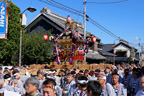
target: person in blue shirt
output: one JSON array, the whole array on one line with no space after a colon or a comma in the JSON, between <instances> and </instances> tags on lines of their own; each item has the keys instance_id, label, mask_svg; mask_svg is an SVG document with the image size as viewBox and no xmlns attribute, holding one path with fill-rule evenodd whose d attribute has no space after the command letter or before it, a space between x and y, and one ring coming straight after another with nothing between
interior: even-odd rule
<instances>
[{"instance_id":1,"label":"person in blue shirt","mask_svg":"<svg viewBox=\"0 0 144 96\"><path fill-rule=\"evenodd\" d=\"M108 83L106 83L106 75L104 73L102 76L101 74L98 78L98 82L99 81L103 89L102 88L102 92L101 96L116 96L115 91L112 85Z\"/></svg>"},{"instance_id":2,"label":"person in blue shirt","mask_svg":"<svg viewBox=\"0 0 144 96\"><path fill-rule=\"evenodd\" d=\"M85 75L79 75L77 80L77 84L78 90L72 95L75 96L87 96L86 91L87 87L88 79Z\"/></svg>"},{"instance_id":3,"label":"person in blue shirt","mask_svg":"<svg viewBox=\"0 0 144 96\"><path fill-rule=\"evenodd\" d=\"M69 92L68 96L73 96L74 94L75 93L79 90L77 86L77 79L79 75L77 73L75 77L74 76L75 80L76 83L71 86Z\"/></svg>"},{"instance_id":4,"label":"person in blue shirt","mask_svg":"<svg viewBox=\"0 0 144 96\"><path fill-rule=\"evenodd\" d=\"M71 73L68 73L66 77L67 80L62 87L63 96L68 96L70 88L74 83L75 85L75 79L74 81L73 77Z\"/></svg>"},{"instance_id":5,"label":"person in blue shirt","mask_svg":"<svg viewBox=\"0 0 144 96\"><path fill-rule=\"evenodd\" d=\"M144 96L144 76L142 76L141 79L141 81L140 81L142 89L137 92L136 95L137 96Z\"/></svg>"},{"instance_id":6,"label":"person in blue shirt","mask_svg":"<svg viewBox=\"0 0 144 96\"><path fill-rule=\"evenodd\" d=\"M102 91L102 87L100 83L97 81L89 81L87 84L87 96L101 96Z\"/></svg>"},{"instance_id":7,"label":"person in blue shirt","mask_svg":"<svg viewBox=\"0 0 144 96\"><path fill-rule=\"evenodd\" d=\"M117 74L113 74L112 77L112 83L113 81L112 85L115 91L116 95L117 96L127 96L127 90L125 86L123 84L119 83L119 75Z\"/></svg>"}]
</instances>

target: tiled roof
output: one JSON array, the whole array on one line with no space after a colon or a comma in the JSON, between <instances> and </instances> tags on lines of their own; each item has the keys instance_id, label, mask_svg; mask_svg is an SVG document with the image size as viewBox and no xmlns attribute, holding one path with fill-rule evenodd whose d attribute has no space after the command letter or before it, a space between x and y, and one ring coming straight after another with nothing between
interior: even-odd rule
<instances>
[{"instance_id":1,"label":"tiled roof","mask_svg":"<svg viewBox=\"0 0 144 96\"><path fill-rule=\"evenodd\" d=\"M112 51L113 49L113 44L103 44L101 49L98 50L98 51L101 55L108 56L113 56L113 52L112 54L110 51L114 52Z\"/></svg>"},{"instance_id":2,"label":"tiled roof","mask_svg":"<svg viewBox=\"0 0 144 96\"><path fill-rule=\"evenodd\" d=\"M104 51L108 51L106 52L113 50L113 44L104 44L102 47L103 52Z\"/></svg>"},{"instance_id":3,"label":"tiled roof","mask_svg":"<svg viewBox=\"0 0 144 96\"><path fill-rule=\"evenodd\" d=\"M115 45L115 47L119 46L121 44L127 46L128 48L132 48L132 46L127 43L120 41L119 43ZM137 50L136 47L135 50Z\"/></svg>"},{"instance_id":4,"label":"tiled roof","mask_svg":"<svg viewBox=\"0 0 144 96\"><path fill-rule=\"evenodd\" d=\"M29 25L31 25L37 18L38 20L40 16L43 15L45 16L58 25L62 27L63 30L65 26L64 25L65 21L66 23L66 17L64 17L52 12L51 11L49 8L45 7L41 10L41 13L28 24L25 29L27 29ZM78 24L78 29L79 33L83 35L84 29L82 24ZM86 30L87 34L86 32L87 36L95 36L95 35L87 31ZM97 37L97 39L101 40L100 39L100 38Z\"/></svg>"},{"instance_id":5,"label":"tiled roof","mask_svg":"<svg viewBox=\"0 0 144 96\"><path fill-rule=\"evenodd\" d=\"M108 56L113 56L113 54L109 52L102 50L98 50L98 51L101 55Z\"/></svg>"},{"instance_id":6,"label":"tiled roof","mask_svg":"<svg viewBox=\"0 0 144 96\"><path fill-rule=\"evenodd\" d=\"M105 60L107 58L101 55L97 52L91 51L89 51L86 56L86 58L90 59L101 60Z\"/></svg>"}]
</instances>

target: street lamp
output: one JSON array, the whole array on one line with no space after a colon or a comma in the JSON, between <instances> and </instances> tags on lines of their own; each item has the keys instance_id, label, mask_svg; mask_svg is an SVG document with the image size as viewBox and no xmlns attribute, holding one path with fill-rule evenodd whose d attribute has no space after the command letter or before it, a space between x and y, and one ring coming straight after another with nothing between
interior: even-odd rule
<instances>
[{"instance_id":1,"label":"street lamp","mask_svg":"<svg viewBox=\"0 0 144 96\"><path fill-rule=\"evenodd\" d=\"M27 10L31 12L37 11L35 10L37 9L30 7L26 9L20 14L20 20L21 18L20 23L20 39L19 52L19 66L21 66L21 58L22 46L22 17L23 13Z\"/></svg>"},{"instance_id":2,"label":"street lamp","mask_svg":"<svg viewBox=\"0 0 144 96\"><path fill-rule=\"evenodd\" d=\"M115 42L116 40L120 40L120 37L119 39L115 39L114 42L114 44L113 48L114 46L113 51L113 55L114 53L113 60L113 65L115 65Z\"/></svg>"}]
</instances>

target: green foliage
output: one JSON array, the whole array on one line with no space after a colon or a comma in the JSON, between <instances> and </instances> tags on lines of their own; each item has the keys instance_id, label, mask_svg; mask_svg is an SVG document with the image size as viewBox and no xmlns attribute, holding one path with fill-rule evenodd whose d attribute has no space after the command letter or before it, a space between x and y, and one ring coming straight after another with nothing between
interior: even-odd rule
<instances>
[{"instance_id":1,"label":"green foliage","mask_svg":"<svg viewBox=\"0 0 144 96\"><path fill-rule=\"evenodd\" d=\"M4 2L9 1L11 0L0 0L0 2Z\"/></svg>"},{"instance_id":2,"label":"green foliage","mask_svg":"<svg viewBox=\"0 0 144 96\"><path fill-rule=\"evenodd\" d=\"M19 16L20 12L20 8L15 5L10 1L9 4L9 14L8 29L8 38L5 40L0 40L0 63L6 65L12 65L16 64L17 60L18 62L18 57L19 41L20 25L20 18Z\"/></svg>"},{"instance_id":3,"label":"green foliage","mask_svg":"<svg viewBox=\"0 0 144 96\"><path fill-rule=\"evenodd\" d=\"M10 1L9 4L9 13L8 30L8 38L4 40L5 39L0 39L0 65L13 65L18 64L19 56L19 50L20 26L20 8L19 8L14 4ZM42 32L38 32L40 33L31 33L30 35L28 34L23 33L22 51L22 64L41 64L45 62L51 62L54 58L54 56L52 54L53 48L53 44L49 41L44 41L43 37L44 33ZM51 31L54 31L50 29L48 33L50 37L50 35Z\"/></svg>"},{"instance_id":4,"label":"green foliage","mask_svg":"<svg viewBox=\"0 0 144 96\"><path fill-rule=\"evenodd\" d=\"M43 33L42 31L38 33L34 32L36 33L27 34L23 34L23 42L22 49L23 47L22 54L23 60L23 64L43 64L44 62L48 62L48 63L52 61L54 58L54 56L52 54L53 50L53 46L52 42L48 41L50 40L46 41L45 41L43 37L44 35L44 31ZM50 36L50 32L51 34L50 30L47 34L49 35L47 36Z\"/></svg>"}]
</instances>

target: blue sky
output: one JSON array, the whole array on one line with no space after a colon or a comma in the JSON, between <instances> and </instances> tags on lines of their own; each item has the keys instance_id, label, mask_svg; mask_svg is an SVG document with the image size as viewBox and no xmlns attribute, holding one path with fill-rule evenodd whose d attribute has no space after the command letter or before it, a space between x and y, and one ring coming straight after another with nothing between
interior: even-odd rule
<instances>
[{"instance_id":1,"label":"blue sky","mask_svg":"<svg viewBox=\"0 0 144 96\"><path fill-rule=\"evenodd\" d=\"M136 43L138 43L137 39L136 41L136 37L137 37L141 38L141 42L144 43L144 8L143 3L144 5L144 0L129 0L126 2L114 4L92 4L88 3L87 6L87 13L91 18L95 20L109 30L123 39L129 42ZM19 7L20 7L21 11L22 11L28 7L33 7L37 9L37 11L33 13L31 13L27 11L25 12L27 15L27 23L28 23L38 15L43 7L47 7L51 9L51 11L66 17L68 15L69 15L76 20L83 23L83 18L76 15L62 10L46 4L37 0L10 0ZM89 22L87 22L87 31L91 32L92 33L101 39L101 42L106 44L108 43L112 43L114 42L115 38L112 37L106 34L106 33L94 26ZM63 4L73 8L80 11L83 11L83 0L54 0L56 1ZM88 2L92 2L97 1L95 2L116 1L121 1L119 0L87 0Z\"/></svg>"}]
</instances>

